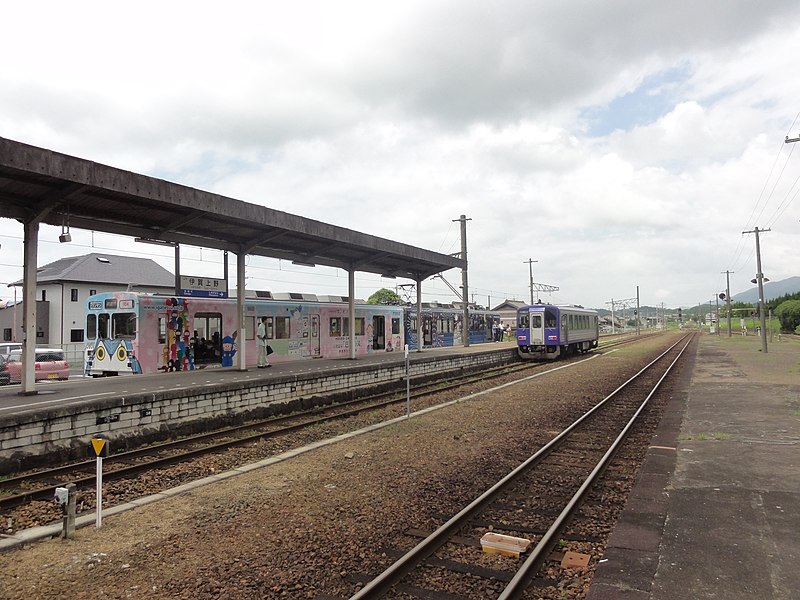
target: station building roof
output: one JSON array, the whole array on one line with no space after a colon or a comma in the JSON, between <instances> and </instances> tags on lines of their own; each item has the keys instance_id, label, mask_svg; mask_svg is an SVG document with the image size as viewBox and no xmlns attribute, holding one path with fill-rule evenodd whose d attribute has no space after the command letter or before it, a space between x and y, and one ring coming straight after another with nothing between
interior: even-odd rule
<instances>
[{"instance_id":1,"label":"station building roof","mask_svg":"<svg viewBox=\"0 0 800 600\"><path fill-rule=\"evenodd\" d=\"M260 255L311 265L321 265L419 280L450 269L464 267L462 259L366 234L160 179L127 171L0 137L0 216L25 222L34 219L57 227L67 222L73 227L172 243L227 250L237 254Z\"/></svg>"}]
</instances>

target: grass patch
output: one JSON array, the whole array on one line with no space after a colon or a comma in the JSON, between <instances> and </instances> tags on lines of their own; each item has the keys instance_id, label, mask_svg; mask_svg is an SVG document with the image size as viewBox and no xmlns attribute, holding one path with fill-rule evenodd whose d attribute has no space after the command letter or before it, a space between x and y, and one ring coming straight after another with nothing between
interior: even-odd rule
<instances>
[{"instance_id":1,"label":"grass patch","mask_svg":"<svg viewBox=\"0 0 800 600\"><path fill-rule=\"evenodd\" d=\"M730 434L719 432L708 433L707 431L694 434L681 434L678 440L685 441L727 440L731 438Z\"/></svg>"}]
</instances>

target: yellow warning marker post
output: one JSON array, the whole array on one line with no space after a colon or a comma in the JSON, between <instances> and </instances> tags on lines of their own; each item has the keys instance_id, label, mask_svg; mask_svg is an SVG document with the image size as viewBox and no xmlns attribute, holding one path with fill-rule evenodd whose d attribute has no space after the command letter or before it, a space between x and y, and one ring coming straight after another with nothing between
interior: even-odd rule
<instances>
[{"instance_id":1,"label":"yellow warning marker post","mask_svg":"<svg viewBox=\"0 0 800 600\"><path fill-rule=\"evenodd\" d=\"M101 438L91 438L91 444L97 460L96 465L96 528L102 527L102 468L103 458L109 456L109 445L108 440Z\"/></svg>"}]
</instances>

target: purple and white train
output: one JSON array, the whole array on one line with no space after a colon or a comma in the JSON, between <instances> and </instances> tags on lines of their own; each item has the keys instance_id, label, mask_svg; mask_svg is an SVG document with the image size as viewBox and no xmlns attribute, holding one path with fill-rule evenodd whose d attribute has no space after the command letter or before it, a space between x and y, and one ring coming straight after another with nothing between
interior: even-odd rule
<instances>
[{"instance_id":1,"label":"purple and white train","mask_svg":"<svg viewBox=\"0 0 800 600\"><path fill-rule=\"evenodd\" d=\"M516 333L519 357L530 360L537 359L554 360L561 356L577 353L585 353L597 347L599 335L598 315L596 311L578 306L561 306L540 304L522 306L517 310Z\"/></svg>"}]
</instances>

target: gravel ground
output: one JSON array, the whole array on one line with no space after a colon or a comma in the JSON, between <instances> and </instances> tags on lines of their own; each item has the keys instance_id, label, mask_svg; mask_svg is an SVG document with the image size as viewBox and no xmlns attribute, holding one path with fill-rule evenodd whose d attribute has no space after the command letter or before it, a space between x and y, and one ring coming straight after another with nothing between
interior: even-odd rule
<instances>
[{"instance_id":1,"label":"gravel ground","mask_svg":"<svg viewBox=\"0 0 800 600\"><path fill-rule=\"evenodd\" d=\"M381 549L392 545L410 527L429 531L439 525L438 517L453 511L484 490L469 485L481 473L498 468L498 478L507 471L502 457L509 438L547 441L561 421L568 424L573 407L598 400L636 371L644 356L651 356L673 336L663 336L559 371L302 455L288 461L104 520L102 529L80 529L73 540L52 540L0 555L0 598L60 598L316 598L319 594L346 597L356 591L349 576L360 573L360 566L382 560Z\"/></svg>"}]
</instances>

